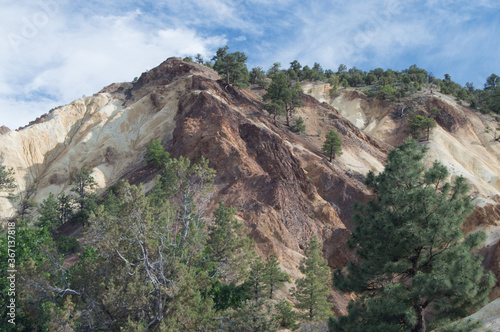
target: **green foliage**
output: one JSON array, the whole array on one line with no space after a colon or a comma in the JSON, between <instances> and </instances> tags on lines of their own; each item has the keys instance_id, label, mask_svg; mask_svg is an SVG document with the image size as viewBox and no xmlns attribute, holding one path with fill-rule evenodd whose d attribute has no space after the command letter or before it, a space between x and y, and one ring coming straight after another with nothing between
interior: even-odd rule
<instances>
[{"instance_id":1,"label":"green foliage","mask_svg":"<svg viewBox=\"0 0 500 332\"><path fill-rule=\"evenodd\" d=\"M166 164L170 157L170 154L166 151L164 149L159 139L154 140L149 143L146 148L146 153L144 157L148 165L153 165L157 167L157 168L161 168L164 164Z\"/></svg>"},{"instance_id":2,"label":"green foliage","mask_svg":"<svg viewBox=\"0 0 500 332\"><path fill-rule=\"evenodd\" d=\"M268 332L277 331L278 325L272 314L272 306L267 302L262 299L257 301L251 300L247 300L242 306L235 310L229 312L230 321L225 325L220 326L218 330L223 331L259 332Z\"/></svg>"},{"instance_id":3,"label":"green foliage","mask_svg":"<svg viewBox=\"0 0 500 332\"><path fill-rule=\"evenodd\" d=\"M39 286L37 279L26 278L27 276L24 272L28 266L38 265L43 268L49 262L47 253L54 249L54 243L51 235L45 227L37 228L28 225L24 222L9 222L9 226L15 226L15 248L10 248L15 250L15 256L14 261L9 261L12 257L12 252L8 252L8 241L13 238L8 239L7 235L13 235L8 233L0 236L0 313L4 319L0 319L0 330L5 331L29 331L36 330L36 326L44 324L50 318L39 315L39 311L33 311L34 315L31 314L28 301L24 301L25 294ZM7 305L13 291L15 292L16 306L16 326L7 322ZM16 288L11 290L8 270L13 270L13 268L7 264L15 264L14 270L19 271L16 275ZM45 301L41 299L36 303L38 307ZM50 259L52 259L59 263L57 255Z\"/></svg>"},{"instance_id":4,"label":"green foliage","mask_svg":"<svg viewBox=\"0 0 500 332\"><path fill-rule=\"evenodd\" d=\"M23 220L30 221L30 215L32 211L38 204L32 198L36 193L37 189L37 185L34 183L32 183L23 191L19 193L18 197L11 197L20 200L18 210L19 219Z\"/></svg>"},{"instance_id":5,"label":"green foliage","mask_svg":"<svg viewBox=\"0 0 500 332\"><path fill-rule=\"evenodd\" d=\"M294 108L301 106L300 92L302 91L299 83L292 85L290 78L283 72L278 72L272 76L272 81L266 91L266 94L262 97L266 101L270 101L266 109L269 113L274 115L274 120L278 114L279 115L286 114L286 123L289 127L289 117Z\"/></svg>"},{"instance_id":6,"label":"green foliage","mask_svg":"<svg viewBox=\"0 0 500 332\"><path fill-rule=\"evenodd\" d=\"M293 307L291 303L284 299L277 303L275 307L277 312L275 318L279 324L280 327L288 329L293 331L298 329L298 324L296 323L297 317L296 313L293 311Z\"/></svg>"},{"instance_id":7,"label":"green foliage","mask_svg":"<svg viewBox=\"0 0 500 332\"><path fill-rule=\"evenodd\" d=\"M206 228L205 203L213 183L214 171L208 167L208 160L202 159L192 165L187 158L170 159L164 165L153 191L147 198L140 188L121 181L110 189L102 205L96 208L84 237L92 243L79 256L80 260L68 270L63 268L56 251L52 249L54 257L49 259L45 251L38 259L35 254L22 273L28 291L22 295L28 330L49 330L59 326L84 330L170 330L174 331L216 330L221 316L229 320L230 326L244 327L246 322L254 330L275 330L276 323L269 313L269 305L264 298L269 286L265 281L267 264L261 263L251 277L248 268L255 255L252 249L253 242L245 236L245 228L234 218L235 210L221 203L214 213L214 220ZM51 224L57 213L57 201L51 196L41 205L43 225ZM70 237L58 237L57 243L60 253L78 250L78 240ZM250 297L249 287L255 281L261 291L257 297ZM272 279L275 288L279 283L275 274ZM50 237L46 228L40 228ZM21 240L32 243L20 235Z\"/></svg>"},{"instance_id":8,"label":"green foliage","mask_svg":"<svg viewBox=\"0 0 500 332\"><path fill-rule=\"evenodd\" d=\"M292 294L295 298L297 302L295 307L301 311L300 318L304 321L315 321L322 320L331 315L331 305L327 301L329 290L328 285L331 281L330 270L320 250L322 246L314 235L304 250L305 258L301 261L299 269L306 277L296 280L296 287L292 289Z\"/></svg>"},{"instance_id":9,"label":"green foliage","mask_svg":"<svg viewBox=\"0 0 500 332\"><path fill-rule=\"evenodd\" d=\"M267 73L267 77L271 78L271 79L279 72L280 72L281 63L280 62L276 62L268 69Z\"/></svg>"},{"instance_id":10,"label":"green foliage","mask_svg":"<svg viewBox=\"0 0 500 332\"><path fill-rule=\"evenodd\" d=\"M430 117L434 119L437 118L440 112L438 108L436 107L432 107L429 112L430 113Z\"/></svg>"},{"instance_id":11,"label":"green foliage","mask_svg":"<svg viewBox=\"0 0 500 332\"><path fill-rule=\"evenodd\" d=\"M78 241L75 237L69 236L60 236L60 237L56 239L56 244L58 249L61 254L75 253L80 247L80 245Z\"/></svg>"},{"instance_id":12,"label":"green foliage","mask_svg":"<svg viewBox=\"0 0 500 332\"><path fill-rule=\"evenodd\" d=\"M236 309L242 306L245 301L249 299L248 292L246 285L235 285L233 282L228 284L223 283L218 280L213 283L209 291L209 294L212 299L214 303L214 309L217 311L224 311L228 309Z\"/></svg>"},{"instance_id":13,"label":"green foliage","mask_svg":"<svg viewBox=\"0 0 500 332\"><path fill-rule=\"evenodd\" d=\"M5 165L0 165L0 192L12 192L16 187L14 177L13 179L14 172L13 168L4 166Z\"/></svg>"},{"instance_id":14,"label":"green foliage","mask_svg":"<svg viewBox=\"0 0 500 332\"><path fill-rule=\"evenodd\" d=\"M348 241L348 247L354 249L358 260L349 262L347 275L342 269L334 272L334 286L341 291L358 293L356 299L348 305L349 315L330 320L330 328L334 331L362 331L366 330L395 331L420 331L439 327L444 321L465 316L469 310L484 305L495 278L481 266L481 257L474 257L473 252L484 239L484 233L478 232L469 235L464 239L460 226L465 218L474 209L467 195L468 188L463 177L458 177L453 184L446 182L448 170L436 161L430 169L425 168L422 161L427 149L419 146L414 140L409 139L396 150L391 151L384 171L378 175L369 173L365 182L373 191L376 197L366 205L357 204L354 219L356 227ZM426 317L427 310L432 310L433 316Z\"/></svg>"},{"instance_id":15,"label":"green foliage","mask_svg":"<svg viewBox=\"0 0 500 332\"><path fill-rule=\"evenodd\" d=\"M73 214L72 202L71 198L67 195L63 193L63 194L59 195L57 199L58 205L57 211L58 211L59 218L61 225L65 224L67 222L72 218Z\"/></svg>"},{"instance_id":16,"label":"green foliage","mask_svg":"<svg viewBox=\"0 0 500 332\"><path fill-rule=\"evenodd\" d=\"M432 118L420 115L413 115L408 119L409 131L410 135L414 138L418 138L425 133L426 135L426 140L429 140L430 130L436 127L436 123Z\"/></svg>"},{"instance_id":17,"label":"green foliage","mask_svg":"<svg viewBox=\"0 0 500 332\"><path fill-rule=\"evenodd\" d=\"M48 230L53 234L57 232L57 229L59 225L58 203L54 196L51 192L48 198L43 201L38 210L39 215L38 221L40 226L44 227Z\"/></svg>"},{"instance_id":18,"label":"green foliage","mask_svg":"<svg viewBox=\"0 0 500 332\"><path fill-rule=\"evenodd\" d=\"M330 162L334 159L336 155L340 155L339 156L343 154L341 147L341 143L342 143L337 133L333 130L331 130L326 136L325 142L323 143L322 150L330 159Z\"/></svg>"},{"instance_id":19,"label":"green foliage","mask_svg":"<svg viewBox=\"0 0 500 332\"><path fill-rule=\"evenodd\" d=\"M204 251L205 261L205 268L211 277L216 277L223 281L234 281L239 279L246 274L249 262L253 255L252 248L254 244L252 240L245 236L245 229L243 225L236 220L235 215L236 209L231 207L227 207L223 202L219 202L219 205L214 212L214 217L213 224L208 226L208 234L206 244Z\"/></svg>"},{"instance_id":20,"label":"green foliage","mask_svg":"<svg viewBox=\"0 0 500 332\"><path fill-rule=\"evenodd\" d=\"M294 123L290 128L291 131L296 133L300 133L305 132L306 127L304 123L304 121L302 117L298 117L300 118L295 119Z\"/></svg>"},{"instance_id":21,"label":"green foliage","mask_svg":"<svg viewBox=\"0 0 500 332\"><path fill-rule=\"evenodd\" d=\"M246 66L246 62L247 58L244 53L240 52L228 53L229 46L226 46L218 49L215 56L211 59L214 61L213 69L218 72L220 76L225 78L227 84L233 84L241 88L243 88L247 86L249 82L249 75L248 70Z\"/></svg>"},{"instance_id":22,"label":"green foliage","mask_svg":"<svg viewBox=\"0 0 500 332\"><path fill-rule=\"evenodd\" d=\"M195 57L196 64L197 63L203 65L204 61L202 55L199 53L197 53Z\"/></svg>"},{"instance_id":23,"label":"green foliage","mask_svg":"<svg viewBox=\"0 0 500 332\"><path fill-rule=\"evenodd\" d=\"M262 67L254 67L256 68L252 68L252 69L249 75L250 75L250 83L255 84L264 89L267 85L266 79L266 75Z\"/></svg>"},{"instance_id":24,"label":"green foliage","mask_svg":"<svg viewBox=\"0 0 500 332\"><path fill-rule=\"evenodd\" d=\"M95 191L96 183L94 179L91 175L91 170L86 168L86 163L70 182L71 187L71 191L77 194L77 196L75 200L78 207L77 211L71 215L71 220L75 223L80 223L85 226L91 214L96 210L97 206L95 202L97 198ZM63 206L62 209L67 208Z\"/></svg>"},{"instance_id":25,"label":"green foliage","mask_svg":"<svg viewBox=\"0 0 500 332\"><path fill-rule=\"evenodd\" d=\"M377 99L381 100L385 100L390 98L394 95L396 91L394 89L390 84L385 84L387 85L382 86L377 95Z\"/></svg>"},{"instance_id":26,"label":"green foliage","mask_svg":"<svg viewBox=\"0 0 500 332\"><path fill-rule=\"evenodd\" d=\"M290 282L290 278L288 274L282 271L279 267L279 262L275 254L271 254L265 263L263 270L264 273L263 278L263 282L265 285L265 290L269 295L269 299L273 299L273 295L276 289L281 288L286 282Z\"/></svg>"}]
</instances>

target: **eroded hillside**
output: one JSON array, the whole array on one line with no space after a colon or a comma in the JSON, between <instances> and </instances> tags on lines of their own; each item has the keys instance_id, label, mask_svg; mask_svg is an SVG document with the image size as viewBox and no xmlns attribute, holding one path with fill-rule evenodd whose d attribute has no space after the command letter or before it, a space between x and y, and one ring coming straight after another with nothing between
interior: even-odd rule
<instances>
[{"instance_id":1,"label":"eroded hillside","mask_svg":"<svg viewBox=\"0 0 500 332\"><path fill-rule=\"evenodd\" d=\"M338 96L331 98L329 94L330 87L326 84L307 84L303 86L304 91L317 99L339 110L342 115L364 132L394 146L400 144L408 135L408 114L410 110L422 114L427 114L431 108L436 107L439 111L436 120L437 126L432 131L429 141L421 143L428 145L429 150L426 159L429 166L435 159L446 166L453 177L461 175L466 178L471 189L470 194L476 209L463 225L464 232L470 232L479 229L485 231L488 236L483 251L485 258L484 265L500 276L499 264L500 250L500 142L494 140L493 130L499 125L491 116L478 113L468 107L460 105L448 96L427 90L414 97L392 102L368 97L361 92L349 89L341 90ZM499 283L490 297L493 298L500 296Z\"/></svg>"},{"instance_id":2,"label":"eroded hillside","mask_svg":"<svg viewBox=\"0 0 500 332\"><path fill-rule=\"evenodd\" d=\"M467 232L481 227L489 232L485 263L498 274L500 223L499 216L500 198L500 150L486 129L495 126L491 120L438 95L424 95L407 105L368 98L358 91L345 90L336 98L330 98L327 85L303 85L302 105L294 114L305 119L307 133L298 136L279 122L275 123L264 110L259 97L250 90L237 90L223 83L215 72L203 66L171 58L141 76L136 83L112 84L93 96L80 99L66 106L56 109L36 123L21 130L7 132L0 136L0 152L3 164L14 168L19 189L24 190L33 182L39 187L35 199L40 202L52 192L56 195L69 190L69 180L85 165L90 169L101 190L124 178L133 183L143 183L145 190L149 190L156 175L154 169L147 166L144 157L146 145L158 138L174 158L183 155L195 161L204 156L217 173L211 207L221 200L238 209L237 216L244 222L263 255L277 254L285 270L295 277L300 276L297 267L303 253L304 245L312 235L317 235L324 243L323 250L331 268L344 266L351 256L344 246L352 226L353 201L368 201L370 195L362 182L368 170L381 171L388 151L407 137L407 119L404 115L404 107L413 107L424 112L434 106L441 110L437 119L438 127L430 134L428 162L437 159L446 165L453 175L464 175L471 183L476 210L463 227ZM332 128L339 133L344 154L330 163L320 151L325 134ZM0 216L4 220L13 216L17 207L3 196L0 200ZM346 298L336 292L334 300L340 313L345 308Z\"/></svg>"},{"instance_id":3,"label":"eroded hillside","mask_svg":"<svg viewBox=\"0 0 500 332\"><path fill-rule=\"evenodd\" d=\"M196 161L202 156L210 160L210 165L217 171L216 190L212 199L213 204L221 200L238 208L238 217L243 220L264 255L277 254L284 268L294 276L298 276L297 266L301 258L304 245L313 234L317 235L324 243L325 254L332 268L345 265L350 256L344 246L351 226L352 202L366 200L369 194L362 183L363 175L374 167L381 169L390 146L364 133L341 116L335 109L308 96L304 96L302 111L321 117L324 131L334 128L341 133L344 156L330 164L320 151L320 140L296 135L279 123L275 124L262 109L262 105L257 96L248 91L239 91L223 83L214 72L202 66L187 63L172 58L141 76L136 83L114 84L105 88L99 93L55 110L38 123L21 130L0 136L0 143L4 164L15 169L17 182L22 191L32 183L37 183L38 191L35 200L42 201L52 192L56 195L69 190L69 180L86 164L101 189L125 178L134 183L143 183L147 191L155 177L154 171L146 165L144 158L146 147L153 139L160 139L167 150L175 157L182 155ZM15 207L10 200L1 198L2 218L14 216Z\"/></svg>"}]
</instances>

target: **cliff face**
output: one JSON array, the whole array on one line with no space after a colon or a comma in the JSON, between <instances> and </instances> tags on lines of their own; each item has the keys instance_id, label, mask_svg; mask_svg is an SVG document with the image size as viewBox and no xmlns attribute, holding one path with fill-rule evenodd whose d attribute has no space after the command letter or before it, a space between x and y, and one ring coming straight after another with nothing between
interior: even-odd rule
<instances>
[{"instance_id":1,"label":"cliff face","mask_svg":"<svg viewBox=\"0 0 500 332\"><path fill-rule=\"evenodd\" d=\"M333 108L305 95L301 111L322 120L318 126L325 133L333 127L339 132L343 143L344 156L330 164L319 150L324 136L298 136L282 125L273 123L263 109L258 97L249 91L239 91L223 83L214 72L202 66L191 64L172 58L144 74L134 83L112 84L93 96L81 99L51 112L41 121L18 131L12 131L0 136L1 157L4 164L15 169L17 182L22 191L33 182L39 186L35 200L41 201L51 193L58 194L68 190L68 181L86 164L101 189L125 178L134 183L143 183L147 190L156 175L146 165L143 157L148 144L154 139L161 139L164 146L175 158L182 155L196 161L202 156L209 159L217 174L213 204L221 200L238 208L237 216L244 222L264 255L277 254L285 270L295 277L299 275L297 268L305 244L313 234L325 243L325 254L331 267L345 266L351 254L344 249L351 226L352 203L356 200L367 200L369 194L362 183L363 175L373 167L381 169L390 146L364 133L345 119ZM0 217L7 218L14 214L14 208L6 198L0 198ZM346 300L337 294L337 302Z\"/></svg>"},{"instance_id":2,"label":"cliff face","mask_svg":"<svg viewBox=\"0 0 500 332\"><path fill-rule=\"evenodd\" d=\"M351 256L344 245L352 227L352 202L369 200L369 194L362 182L368 170L381 171L388 151L406 137L406 118L396 116L401 105L369 99L360 92L346 90L335 99L329 99L326 85L303 86L310 95L303 95L302 105L294 115L304 117L307 127L305 135L297 135L279 123L275 124L265 112L257 95L247 90L238 91L219 80L217 74L205 67L171 58L141 76L137 82L112 84L93 96L80 99L66 106L56 109L35 123L21 130L7 132L0 136L0 158L3 164L14 168L19 189L23 190L32 183L39 185L35 200L42 201L52 192L56 195L68 190L69 179L85 165L90 169L101 190L123 178L133 183L142 183L147 191L156 175L143 159L147 144L158 138L174 158L183 155L195 161L204 156L217 172L212 207L220 200L238 208L237 216L245 223L263 255L274 253L279 257L283 267L294 277L300 275L297 268L305 244L313 234L324 242L325 255L332 268L344 266ZM439 125L431 136L429 162L435 159L442 161L454 175L463 174L471 180L478 209L463 228L467 231L480 228L489 230L490 240L495 242L500 223L497 217L490 217L500 203L494 195L499 194L500 150L495 148L484 131L489 122L468 109L432 96L416 100L417 107L424 109L436 105L441 111L437 120ZM336 129L342 141L343 155L330 164L320 151L325 136L330 129ZM12 202L0 196L0 218L7 219L15 213ZM342 312L347 298L335 293L338 310Z\"/></svg>"},{"instance_id":3,"label":"cliff face","mask_svg":"<svg viewBox=\"0 0 500 332\"><path fill-rule=\"evenodd\" d=\"M408 135L408 111L413 111L425 115L433 107L438 108L439 112L436 118L437 127L431 133L429 141L424 143L430 149L425 159L429 165L436 159L448 168L452 178L460 175L466 178L471 189L469 194L476 208L462 226L463 232L468 233L479 229L485 231L487 238L481 253L485 256L484 265L495 273L500 281L500 250L499 247L500 229L500 142L495 142L492 131L499 125L491 116L480 114L459 104L449 96L436 92L424 91L412 99L399 102L382 101L368 97L359 91L342 89L336 98L330 98L329 93L330 87L325 84L308 84L303 87L306 92L317 99L337 108L341 114L364 132L394 146L400 144ZM491 295L491 299L500 297L500 282L499 282Z\"/></svg>"}]
</instances>

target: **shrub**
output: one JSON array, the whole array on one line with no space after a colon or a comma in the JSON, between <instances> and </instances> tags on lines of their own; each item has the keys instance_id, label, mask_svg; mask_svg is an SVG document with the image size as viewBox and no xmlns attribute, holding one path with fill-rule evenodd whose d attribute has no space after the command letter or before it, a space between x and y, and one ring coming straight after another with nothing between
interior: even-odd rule
<instances>
[{"instance_id":1,"label":"shrub","mask_svg":"<svg viewBox=\"0 0 500 332\"><path fill-rule=\"evenodd\" d=\"M294 123L290 128L291 131L298 133L304 132L306 127L305 126L304 121L302 117L298 117L300 118L296 119Z\"/></svg>"},{"instance_id":2,"label":"shrub","mask_svg":"<svg viewBox=\"0 0 500 332\"><path fill-rule=\"evenodd\" d=\"M80 245L78 241L75 237L69 236L60 236L56 241L57 249L58 247L59 252L63 254L72 253L76 252L80 247Z\"/></svg>"}]
</instances>

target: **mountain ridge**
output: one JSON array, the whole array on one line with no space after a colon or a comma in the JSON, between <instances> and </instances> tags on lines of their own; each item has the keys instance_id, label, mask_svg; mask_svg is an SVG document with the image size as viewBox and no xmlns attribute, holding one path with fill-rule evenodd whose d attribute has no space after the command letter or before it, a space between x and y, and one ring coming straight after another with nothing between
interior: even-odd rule
<instances>
[{"instance_id":1,"label":"mountain ridge","mask_svg":"<svg viewBox=\"0 0 500 332\"><path fill-rule=\"evenodd\" d=\"M317 235L323 243L323 250L331 268L343 267L353 255L346 250L345 243L354 226L352 222L353 201L367 202L371 195L362 181L369 170L381 171L388 152L406 136L407 119L392 116L400 109L398 104L385 101L370 100L361 92L345 89L335 98L331 98L326 84L303 84L302 106L295 111L306 120L306 133L298 136L279 122L274 123L264 111L258 90L238 90L220 80L215 72L201 65L184 62L177 58L169 58L157 67L145 72L133 83L114 83L104 88L98 93L54 110L37 122L19 131L11 131L0 136L1 157L5 165L14 167L16 180L21 191L36 182L39 190L34 200L41 201L51 193L58 194L69 191L69 180L86 164L102 191L124 177L135 184L142 183L146 192L151 188L156 173L144 160L146 145L158 138L173 157L183 156L195 161L202 157L209 159L211 165L217 172L211 208L220 200L239 209L236 216L245 223L261 254L277 254L284 268L295 278L301 276L296 267L301 258L304 245L311 235ZM430 148L428 162L441 159L454 167L450 171L457 176L463 168L474 181L475 175L459 162L443 158L460 136L475 137L481 142L486 140L484 133L478 133L485 125L480 115L475 115L473 124L469 124L467 115L472 116L470 110L429 95L416 103L424 110L436 105L442 109L437 119L438 125L427 144ZM500 234L500 222L493 213L500 205L495 196L499 182L488 187L479 176L473 187L478 191L476 211L464 225L464 230L486 229L491 238L491 255L500 250L495 244ZM334 128L341 138L344 155L330 164L321 152L322 134ZM0 217L5 219L14 216L15 206L5 198L0 198ZM334 293L335 301L342 304L336 310L344 312L347 301L345 295ZM487 158L498 167L498 154L490 153ZM479 174L487 166L482 159L476 166ZM469 142L458 150L457 154L474 144ZM488 266L493 269L498 262L492 260ZM442 149L436 140L446 148Z\"/></svg>"}]
</instances>

